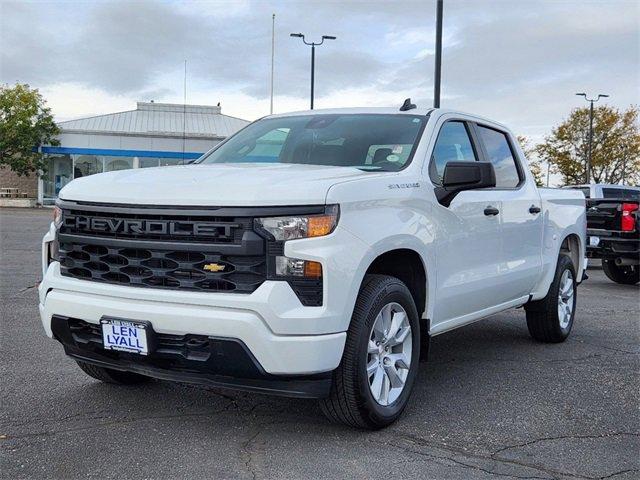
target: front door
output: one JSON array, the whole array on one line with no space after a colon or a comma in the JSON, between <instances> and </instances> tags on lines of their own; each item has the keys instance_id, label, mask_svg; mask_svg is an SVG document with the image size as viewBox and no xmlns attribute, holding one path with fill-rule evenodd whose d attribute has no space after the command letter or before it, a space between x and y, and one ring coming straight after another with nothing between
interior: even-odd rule
<instances>
[{"instance_id":1,"label":"front door","mask_svg":"<svg viewBox=\"0 0 640 480\"><path fill-rule=\"evenodd\" d=\"M490 189L459 192L448 207L437 204L433 211L441 230L436 247L437 296L431 326L433 331L441 331L474 318L480 312L496 305L496 298L500 293L501 234L502 208L500 192ZM434 185L441 184L445 166L450 161L475 161L479 160L478 149L471 140L469 123L453 119L447 121L441 126L432 155L429 174Z\"/></svg>"}]
</instances>

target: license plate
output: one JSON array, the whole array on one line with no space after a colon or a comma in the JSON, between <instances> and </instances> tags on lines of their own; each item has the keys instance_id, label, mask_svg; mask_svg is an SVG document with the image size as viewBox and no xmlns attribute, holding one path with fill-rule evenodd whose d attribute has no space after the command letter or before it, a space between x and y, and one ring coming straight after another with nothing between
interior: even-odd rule
<instances>
[{"instance_id":1,"label":"license plate","mask_svg":"<svg viewBox=\"0 0 640 480\"><path fill-rule=\"evenodd\" d=\"M597 236L590 236L589 239L589 245L592 246L596 247L598 246L600 242L600 238Z\"/></svg>"},{"instance_id":2,"label":"license plate","mask_svg":"<svg viewBox=\"0 0 640 480\"><path fill-rule=\"evenodd\" d=\"M116 350L146 355L149 353L147 338L147 324L121 320L109 319L103 319L101 322L104 348L108 350Z\"/></svg>"}]
</instances>

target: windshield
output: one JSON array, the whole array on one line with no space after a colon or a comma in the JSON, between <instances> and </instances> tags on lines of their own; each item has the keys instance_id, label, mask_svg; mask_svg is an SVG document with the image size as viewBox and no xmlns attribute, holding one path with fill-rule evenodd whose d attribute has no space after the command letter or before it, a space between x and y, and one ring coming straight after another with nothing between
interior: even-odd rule
<instances>
[{"instance_id":1,"label":"windshield","mask_svg":"<svg viewBox=\"0 0 640 480\"><path fill-rule=\"evenodd\" d=\"M428 117L402 114L351 114L333 115L323 114L270 118L259 120L240 131L204 157L199 163L282 163L356 167L364 170L383 171L398 171L410 163L419 136Z\"/></svg>"}]
</instances>

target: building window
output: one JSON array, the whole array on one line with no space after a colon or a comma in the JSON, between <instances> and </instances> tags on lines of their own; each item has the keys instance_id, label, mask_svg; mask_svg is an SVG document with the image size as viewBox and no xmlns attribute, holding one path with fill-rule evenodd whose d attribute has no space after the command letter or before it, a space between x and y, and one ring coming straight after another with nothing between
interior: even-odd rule
<instances>
[{"instance_id":1,"label":"building window","mask_svg":"<svg viewBox=\"0 0 640 480\"><path fill-rule=\"evenodd\" d=\"M59 195L60 190L73 179L105 172L137 168L143 168L163 166L182 165L188 161L180 158L139 157L119 156L85 155L75 155L47 154L48 167L42 179L42 200L44 204L53 204Z\"/></svg>"},{"instance_id":2,"label":"building window","mask_svg":"<svg viewBox=\"0 0 640 480\"><path fill-rule=\"evenodd\" d=\"M56 198L63 187L73 179L73 162L70 155L50 155L48 158L48 165L47 170L43 177L43 197L45 201L49 199L49 203Z\"/></svg>"},{"instance_id":3,"label":"building window","mask_svg":"<svg viewBox=\"0 0 640 480\"><path fill-rule=\"evenodd\" d=\"M141 168L158 167L159 165L159 161L161 161L157 158L151 157L141 157L139 160L139 167Z\"/></svg>"},{"instance_id":4,"label":"building window","mask_svg":"<svg viewBox=\"0 0 640 480\"><path fill-rule=\"evenodd\" d=\"M107 172L111 171L124 170L133 168L133 157L108 156L104 156L104 171Z\"/></svg>"},{"instance_id":5,"label":"building window","mask_svg":"<svg viewBox=\"0 0 640 480\"><path fill-rule=\"evenodd\" d=\"M92 155L73 155L74 163L74 178L78 178L95 174L103 172L103 163L102 158Z\"/></svg>"}]
</instances>

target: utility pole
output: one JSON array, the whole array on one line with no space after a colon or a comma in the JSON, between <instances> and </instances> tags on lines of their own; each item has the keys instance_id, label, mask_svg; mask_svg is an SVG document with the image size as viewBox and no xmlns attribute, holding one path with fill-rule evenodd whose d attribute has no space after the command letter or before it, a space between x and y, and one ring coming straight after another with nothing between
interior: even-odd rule
<instances>
[{"instance_id":1,"label":"utility pole","mask_svg":"<svg viewBox=\"0 0 640 480\"><path fill-rule=\"evenodd\" d=\"M305 45L311 46L311 75L310 98L310 109L313 110L314 106L314 100L315 58L315 47L323 44L325 40L334 40L337 38L334 36L330 36L324 35L321 37L321 41L317 43L313 42L307 42L304 35L301 33L291 33L290 36L295 37L301 38Z\"/></svg>"},{"instance_id":2,"label":"utility pole","mask_svg":"<svg viewBox=\"0 0 640 480\"><path fill-rule=\"evenodd\" d=\"M310 109L313 110L314 106L314 91L315 79L314 81L315 73L315 44L312 43L311 47L311 75L310 98Z\"/></svg>"},{"instance_id":3,"label":"utility pole","mask_svg":"<svg viewBox=\"0 0 640 480\"><path fill-rule=\"evenodd\" d=\"M623 158L622 173L622 177L621 184L624 185L625 185L626 177L626 145L623 149Z\"/></svg>"},{"instance_id":4,"label":"utility pole","mask_svg":"<svg viewBox=\"0 0 640 480\"><path fill-rule=\"evenodd\" d=\"M187 93L187 61L185 58L184 63L184 71L183 94L183 127L182 150L182 163L184 164L185 160L186 140L186 115Z\"/></svg>"},{"instance_id":5,"label":"utility pole","mask_svg":"<svg viewBox=\"0 0 640 480\"><path fill-rule=\"evenodd\" d=\"M275 45L275 12L272 16L272 37L271 60L271 71L270 94L270 114L273 114L273 107L274 85L274 67Z\"/></svg>"},{"instance_id":6,"label":"utility pole","mask_svg":"<svg viewBox=\"0 0 640 480\"><path fill-rule=\"evenodd\" d=\"M440 108L441 76L442 46L443 0L437 0L436 7L436 28L435 51L434 95L434 100L433 104L434 108Z\"/></svg>"},{"instance_id":7,"label":"utility pole","mask_svg":"<svg viewBox=\"0 0 640 480\"><path fill-rule=\"evenodd\" d=\"M600 94L594 99L588 99L586 93L576 93L577 96L581 96L585 98L590 104L589 130L588 151L588 155L586 165L586 173L585 171L586 184L590 184L591 178L592 152L593 134L593 126L594 104L601 98L606 98L610 96L607 94Z\"/></svg>"}]
</instances>

